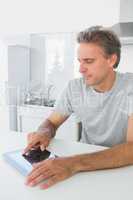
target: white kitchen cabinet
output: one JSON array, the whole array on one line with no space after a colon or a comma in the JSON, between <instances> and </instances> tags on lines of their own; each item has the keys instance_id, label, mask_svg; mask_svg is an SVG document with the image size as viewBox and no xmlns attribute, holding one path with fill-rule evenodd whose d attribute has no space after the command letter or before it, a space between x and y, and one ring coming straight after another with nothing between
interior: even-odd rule
<instances>
[{"instance_id":1,"label":"white kitchen cabinet","mask_svg":"<svg viewBox=\"0 0 133 200\"><path fill-rule=\"evenodd\" d=\"M18 93L19 89L20 89L27 86L29 82L30 78L30 48L26 46L16 45L10 45L5 48L5 57L4 59L6 63L4 66L6 69L6 75L5 80L6 84L5 88L6 98L6 103L9 109L9 125L11 130L17 130L17 107Z\"/></svg>"},{"instance_id":2,"label":"white kitchen cabinet","mask_svg":"<svg viewBox=\"0 0 133 200\"><path fill-rule=\"evenodd\" d=\"M17 111L18 131L23 132L29 132L36 131L38 127L49 115L52 111L53 108L51 107L37 106L27 105L25 106L19 106L17 110ZM56 138L60 138L68 140L77 141L78 139L78 126L76 122L75 117L74 115L70 116L60 127L56 133Z\"/></svg>"}]
</instances>

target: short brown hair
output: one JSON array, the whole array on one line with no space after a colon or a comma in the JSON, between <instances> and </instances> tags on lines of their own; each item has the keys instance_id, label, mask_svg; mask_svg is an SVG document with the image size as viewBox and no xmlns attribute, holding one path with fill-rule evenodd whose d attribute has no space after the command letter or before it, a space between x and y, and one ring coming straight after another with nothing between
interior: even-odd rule
<instances>
[{"instance_id":1,"label":"short brown hair","mask_svg":"<svg viewBox=\"0 0 133 200\"><path fill-rule=\"evenodd\" d=\"M114 54L118 55L117 56L117 60L114 66L112 67L117 68L118 65L120 61L121 51L121 45L120 41L118 37L112 30L104 28L101 26L94 26L78 33L77 39L78 43L93 43L97 44L101 47L102 47L104 51L107 56Z\"/></svg>"}]
</instances>

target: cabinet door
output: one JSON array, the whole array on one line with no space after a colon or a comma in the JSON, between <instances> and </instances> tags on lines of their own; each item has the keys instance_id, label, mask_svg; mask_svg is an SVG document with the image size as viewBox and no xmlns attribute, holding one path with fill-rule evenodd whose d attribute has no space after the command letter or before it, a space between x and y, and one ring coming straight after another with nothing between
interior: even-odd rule
<instances>
[{"instance_id":1,"label":"cabinet door","mask_svg":"<svg viewBox=\"0 0 133 200\"><path fill-rule=\"evenodd\" d=\"M41 123L43 120L43 119L38 117L34 117L21 115L19 117L19 124L18 131L23 132L28 132L26 133L36 131L38 127Z\"/></svg>"},{"instance_id":2,"label":"cabinet door","mask_svg":"<svg viewBox=\"0 0 133 200\"><path fill-rule=\"evenodd\" d=\"M9 104L11 105L9 111L9 117L10 129L16 131L17 129L17 108L16 108L18 101L17 103L18 97L18 89L20 89L24 87L26 87L29 82L30 74L29 75L30 69L30 49L27 47L19 45L13 45L9 46L8 47L8 84L8 88Z\"/></svg>"},{"instance_id":3,"label":"cabinet door","mask_svg":"<svg viewBox=\"0 0 133 200\"><path fill-rule=\"evenodd\" d=\"M51 106L50 108L48 107L44 108L46 107L36 106L19 106L17 110L17 117L18 131L23 132L29 132L36 131L38 127L48 116L52 111Z\"/></svg>"}]
</instances>

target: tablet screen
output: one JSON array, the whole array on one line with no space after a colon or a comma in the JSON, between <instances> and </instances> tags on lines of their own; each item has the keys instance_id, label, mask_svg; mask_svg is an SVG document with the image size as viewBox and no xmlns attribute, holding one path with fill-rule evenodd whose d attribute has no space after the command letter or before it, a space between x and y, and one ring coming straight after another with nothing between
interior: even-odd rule
<instances>
[{"instance_id":1,"label":"tablet screen","mask_svg":"<svg viewBox=\"0 0 133 200\"><path fill-rule=\"evenodd\" d=\"M32 167L33 168L31 163L33 162L30 162L25 158L24 157L22 154L23 152L23 150L15 150L17 151L8 152L4 154L3 155L4 159L11 165L19 171L22 175L26 176L32 171ZM48 157L47 158L53 157L57 157L51 153L50 153Z\"/></svg>"}]
</instances>

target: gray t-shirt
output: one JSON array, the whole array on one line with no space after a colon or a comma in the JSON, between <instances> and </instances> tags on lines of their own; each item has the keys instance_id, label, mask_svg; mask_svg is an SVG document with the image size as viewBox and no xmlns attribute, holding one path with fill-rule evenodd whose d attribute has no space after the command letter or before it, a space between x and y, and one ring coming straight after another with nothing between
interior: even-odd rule
<instances>
[{"instance_id":1,"label":"gray t-shirt","mask_svg":"<svg viewBox=\"0 0 133 200\"><path fill-rule=\"evenodd\" d=\"M54 110L65 116L69 116L73 113L75 114L77 121L82 123L82 127L81 142L92 144L101 145L110 147L114 145L126 142L127 126L128 122L128 118L133 112L133 73L127 73L123 74L116 71L116 79L114 84L112 88L108 91L103 93L97 92L90 86L86 86L84 79L82 78L71 80L63 92L60 98L56 103Z\"/></svg>"}]
</instances>

